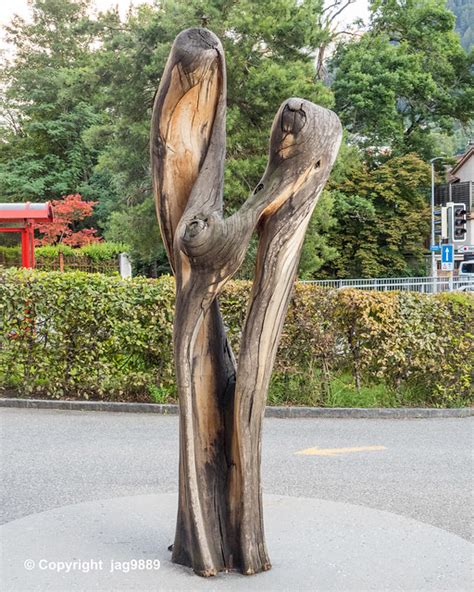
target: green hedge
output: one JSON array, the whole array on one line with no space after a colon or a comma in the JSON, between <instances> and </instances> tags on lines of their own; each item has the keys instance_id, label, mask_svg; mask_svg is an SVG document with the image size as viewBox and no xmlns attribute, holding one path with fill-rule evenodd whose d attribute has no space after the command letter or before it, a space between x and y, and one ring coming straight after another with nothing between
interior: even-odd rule
<instances>
[{"instance_id":1,"label":"green hedge","mask_svg":"<svg viewBox=\"0 0 474 592\"><path fill-rule=\"evenodd\" d=\"M335 291L299 283L295 289L275 367L269 398L271 403L329 405L424 405L449 406L470 404L473 399L473 356L474 298L469 294L444 294L436 296L391 292L365 292L347 289ZM4 393L30 396L155 401L173 400L172 326L174 295L173 278L123 280L98 274L41 272L9 269L0 272L0 388ZM230 282L220 300L232 343L236 351L250 288L250 282Z\"/></svg>"},{"instance_id":2,"label":"green hedge","mask_svg":"<svg viewBox=\"0 0 474 592\"><path fill-rule=\"evenodd\" d=\"M108 242L90 244L80 248L73 248L64 244L52 246L37 247L35 250L36 268L43 271L54 271L59 270L60 264L59 258L62 253L64 269L68 271L78 270L92 272L98 272L110 274L118 273L118 255L123 252L128 252L129 248L125 244ZM0 266L7 267L19 267L21 262L21 246L0 246Z\"/></svg>"}]
</instances>

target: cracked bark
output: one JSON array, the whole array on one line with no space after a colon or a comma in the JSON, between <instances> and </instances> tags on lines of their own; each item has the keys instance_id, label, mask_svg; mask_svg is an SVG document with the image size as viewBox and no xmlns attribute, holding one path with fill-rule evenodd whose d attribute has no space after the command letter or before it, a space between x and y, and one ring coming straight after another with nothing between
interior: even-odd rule
<instances>
[{"instance_id":1,"label":"cracked bark","mask_svg":"<svg viewBox=\"0 0 474 592\"><path fill-rule=\"evenodd\" d=\"M225 220L222 201L225 146L226 69L222 47L216 36L206 29L187 29L176 37L155 100L151 130L151 162L157 213L164 242L176 279L176 304L174 330L174 351L180 412L179 498L177 524L171 560L193 568L196 573L205 576L232 569L249 575L271 568L264 539L260 477L261 427L270 376L308 222L334 162L341 139L341 127L336 114L302 99L290 98L281 105L272 125L268 165L261 180L240 210ZM243 332L237 365L226 335L216 296L241 265L254 230L260 235L255 277Z\"/></svg>"}]
</instances>

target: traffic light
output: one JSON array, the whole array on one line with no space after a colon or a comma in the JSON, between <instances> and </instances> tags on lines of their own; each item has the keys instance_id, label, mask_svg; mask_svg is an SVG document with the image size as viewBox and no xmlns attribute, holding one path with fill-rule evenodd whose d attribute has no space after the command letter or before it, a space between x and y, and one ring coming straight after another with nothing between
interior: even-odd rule
<instances>
[{"instance_id":1,"label":"traffic light","mask_svg":"<svg viewBox=\"0 0 474 592\"><path fill-rule=\"evenodd\" d=\"M453 206L453 234L452 234L454 242L463 242L466 240L467 228L467 213L466 206L462 203L454 203Z\"/></svg>"},{"instance_id":2,"label":"traffic light","mask_svg":"<svg viewBox=\"0 0 474 592\"><path fill-rule=\"evenodd\" d=\"M448 208L443 206L443 207L434 210L435 243L436 244L440 244L441 240L449 238L448 231Z\"/></svg>"}]
</instances>

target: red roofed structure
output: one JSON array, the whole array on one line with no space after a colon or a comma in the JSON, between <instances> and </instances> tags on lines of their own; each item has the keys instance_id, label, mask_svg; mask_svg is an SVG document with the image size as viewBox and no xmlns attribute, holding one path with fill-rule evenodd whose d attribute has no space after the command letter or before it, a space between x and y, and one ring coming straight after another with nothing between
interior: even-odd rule
<instances>
[{"instance_id":1,"label":"red roofed structure","mask_svg":"<svg viewBox=\"0 0 474 592\"><path fill-rule=\"evenodd\" d=\"M49 202L43 203L27 203L0 203L0 232L14 232L21 233L22 249L22 266L28 268L34 268L35 264L34 247L34 228L35 222L52 222L54 217L52 207Z\"/></svg>"}]
</instances>

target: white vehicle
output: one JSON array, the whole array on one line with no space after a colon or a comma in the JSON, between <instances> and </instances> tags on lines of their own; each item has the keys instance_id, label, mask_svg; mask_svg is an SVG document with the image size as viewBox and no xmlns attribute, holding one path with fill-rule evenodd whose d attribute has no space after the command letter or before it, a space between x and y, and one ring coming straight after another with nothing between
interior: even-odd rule
<instances>
[{"instance_id":1,"label":"white vehicle","mask_svg":"<svg viewBox=\"0 0 474 592\"><path fill-rule=\"evenodd\" d=\"M473 282L469 284L461 285L458 289L458 291L470 292L474 292L474 282Z\"/></svg>"},{"instance_id":2,"label":"white vehicle","mask_svg":"<svg viewBox=\"0 0 474 592\"><path fill-rule=\"evenodd\" d=\"M458 272L458 280L460 281L460 285L458 286L458 290L468 292L474 292L474 260L470 260L466 261L461 261Z\"/></svg>"},{"instance_id":3,"label":"white vehicle","mask_svg":"<svg viewBox=\"0 0 474 592\"><path fill-rule=\"evenodd\" d=\"M474 281L474 260L470 260L468 261L462 261L460 264L458 272L459 274L459 279L473 279Z\"/></svg>"}]
</instances>

